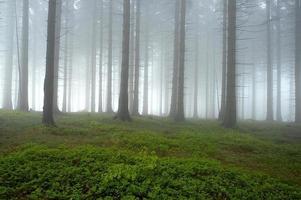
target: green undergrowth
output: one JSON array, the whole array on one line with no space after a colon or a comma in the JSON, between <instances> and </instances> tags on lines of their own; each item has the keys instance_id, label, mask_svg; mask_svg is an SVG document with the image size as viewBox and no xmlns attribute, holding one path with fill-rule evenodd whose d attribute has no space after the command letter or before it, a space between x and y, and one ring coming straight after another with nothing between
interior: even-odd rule
<instances>
[{"instance_id":1,"label":"green undergrowth","mask_svg":"<svg viewBox=\"0 0 301 200\"><path fill-rule=\"evenodd\" d=\"M133 122L122 122L114 119L109 115L103 115L82 113L72 114L62 114L56 117L57 127L51 128L41 125L41 113L24 113L4 111L0 111L0 186L1 194L0 199L98 199L92 197L111 197L115 199L141 199L145 198L154 199L183 199L187 198L196 199L300 199L301 179L301 126L293 124L256 122L250 121L240 123L236 129L224 129L216 121L188 120L183 123L176 123L166 118L148 117L133 118Z\"/></svg>"},{"instance_id":2,"label":"green undergrowth","mask_svg":"<svg viewBox=\"0 0 301 200\"><path fill-rule=\"evenodd\" d=\"M0 199L7 199L124 199L241 199L281 199L301 199L301 192L300 188L278 181L267 176L251 173L247 174L238 170L230 169L225 169L216 162L204 159L186 158L160 158L154 154L152 155L143 151L134 153L90 146L71 148L62 147L52 148L34 145L28 145L15 152L0 158Z\"/></svg>"}]
</instances>

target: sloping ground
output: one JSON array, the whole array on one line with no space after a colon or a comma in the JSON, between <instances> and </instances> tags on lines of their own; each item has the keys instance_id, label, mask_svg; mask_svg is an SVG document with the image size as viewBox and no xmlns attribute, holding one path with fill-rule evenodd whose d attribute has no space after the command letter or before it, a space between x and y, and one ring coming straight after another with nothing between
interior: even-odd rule
<instances>
[{"instance_id":1,"label":"sloping ground","mask_svg":"<svg viewBox=\"0 0 301 200\"><path fill-rule=\"evenodd\" d=\"M116 199L189 199L268 199L301 199L301 192L300 188L286 184L263 175L247 174L237 170L223 169L219 164L202 159L162 158L142 152L136 154L92 147L78 147L74 149L58 148L51 148L40 146L28 146L0 159L0 199L95 199L99 198Z\"/></svg>"},{"instance_id":2,"label":"sloping ground","mask_svg":"<svg viewBox=\"0 0 301 200\"><path fill-rule=\"evenodd\" d=\"M271 124L256 122L242 122L236 130L222 129L216 121L188 121L184 123L176 123L163 118L135 118L132 123L128 123L112 120L112 116L87 114L83 113L79 114L60 115L57 119L57 128L49 128L41 126L41 113L24 113L0 111L0 199L95 199L101 197L110 196L114 199L126 198L131 199L147 198L154 199L188 199L300 199L301 181L301 139L299 135L301 127L293 124Z\"/></svg>"}]
</instances>

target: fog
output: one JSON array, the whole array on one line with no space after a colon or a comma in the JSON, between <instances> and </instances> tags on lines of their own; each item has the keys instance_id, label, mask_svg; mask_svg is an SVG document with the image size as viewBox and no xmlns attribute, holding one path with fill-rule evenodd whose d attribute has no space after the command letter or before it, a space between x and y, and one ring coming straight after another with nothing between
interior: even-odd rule
<instances>
[{"instance_id":1,"label":"fog","mask_svg":"<svg viewBox=\"0 0 301 200\"><path fill-rule=\"evenodd\" d=\"M114 113L118 111L123 52L123 0L57 0L56 25L56 41L50 41L56 43L57 71L54 75L54 82L57 82L57 93L54 85L54 103L61 112L110 112L111 106ZM237 0L236 5L236 65L236 101L237 119L242 120L266 120L269 111L276 121L295 121L297 107L296 88L301 86L295 77L300 77L296 55L301 55L300 49L296 48L301 35L297 36L296 19L296 0L277 1L255 0ZM130 11L129 70L128 79L129 112L132 113L134 94L135 66L139 66L138 103L139 113L144 115L169 116L172 99L173 80L175 61L175 48L180 45L181 37L175 40L175 27L180 24L175 17L177 0L131 0ZM225 67L227 49L228 31L224 6L224 0L185 0L186 12L184 46L184 112L186 118L217 119L224 101L222 92L226 87L223 82L223 67ZM24 30L24 6L27 0L2 0L1 6L0 31L0 107L7 109L18 109L19 98L28 98L28 111L43 111L44 84L46 65L48 0L29 0L28 48L24 47L26 36ZM24 60L24 50L28 52L28 82L20 81ZM28 97L19 95L24 83L28 89ZM140 1L140 15L138 15L138 1ZM12 102L12 107L8 106L7 99ZM139 33L139 40L135 39ZM270 12L267 18L268 8Z\"/></svg>"}]
</instances>

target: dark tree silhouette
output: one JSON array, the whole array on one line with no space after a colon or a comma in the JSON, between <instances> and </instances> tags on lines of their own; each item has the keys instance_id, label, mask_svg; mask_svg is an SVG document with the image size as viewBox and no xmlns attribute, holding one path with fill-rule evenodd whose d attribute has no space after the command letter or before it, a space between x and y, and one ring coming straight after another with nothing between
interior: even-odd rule
<instances>
[{"instance_id":1,"label":"dark tree silhouette","mask_svg":"<svg viewBox=\"0 0 301 200\"><path fill-rule=\"evenodd\" d=\"M118 111L116 117L121 120L126 121L130 121L131 119L129 114L128 105L128 88L129 80L128 82L129 76L129 51L130 31L130 0L123 0L123 29L122 50L122 62L120 87L119 106Z\"/></svg>"},{"instance_id":2,"label":"dark tree silhouette","mask_svg":"<svg viewBox=\"0 0 301 200\"><path fill-rule=\"evenodd\" d=\"M296 94L295 103L295 119L296 123L301 123L301 1L299 0L295 0L295 96Z\"/></svg>"},{"instance_id":3,"label":"dark tree silhouette","mask_svg":"<svg viewBox=\"0 0 301 200\"><path fill-rule=\"evenodd\" d=\"M56 33L55 29L56 25L56 12L57 0L52 0L50 1L49 2L48 17L47 36L47 42L46 63L46 71L44 85L44 97L43 118L43 123L46 125L54 125L53 112L54 112L53 108L54 98L53 100L54 92L54 81L55 53L55 41Z\"/></svg>"}]
</instances>

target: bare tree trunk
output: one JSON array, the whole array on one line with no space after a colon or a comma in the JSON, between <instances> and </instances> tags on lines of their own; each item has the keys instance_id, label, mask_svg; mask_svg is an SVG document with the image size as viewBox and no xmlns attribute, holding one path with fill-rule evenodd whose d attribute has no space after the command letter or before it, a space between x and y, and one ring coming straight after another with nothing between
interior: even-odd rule
<instances>
[{"instance_id":1,"label":"bare tree trunk","mask_svg":"<svg viewBox=\"0 0 301 200\"><path fill-rule=\"evenodd\" d=\"M12 98L12 88L13 58L13 50L14 44L13 46L14 40L14 16L13 14L15 10L15 2L16 1L12 0L8 2L7 9L7 13L8 27L6 35L6 51L7 49L5 60L5 70L4 74L5 74L4 86L3 107L4 109L8 109L9 110L13 109Z\"/></svg>"},{"instance_id":2,"label":"bare tree trunk","mask_svg":"<svg viewBox=\"0 0 301 200\"><path fill-rule=\"evenodd\" d=\"M56 15L55 40L55 51L54 70L54 94L53 99L54 97L53 104L53 108L55 113L59 113L60 111L58 107L58 86L59 72L60 54L60 50L61 32L61 16L62 4L62 0L57 0L56 11Z\"/></svg>"},{"instance_id":3,"label":"bare tree trunk","mask_svg":"<svg viewBox=\"0 0 301 200\"><path fill-rule=\"evenodd\" d=\"M129 114L128 103L128 88L129 80L128 82L129 76L129 51L130 31L130 0L123 0L123 34L122 55L122 66L120 86L120 90L119 105L118 112L116 117L121 120L126 121L130 121L131 119Z\"/></svg>"},{"instance_id":4,"label":"bare tree trunk","mask_svg":"<svg viewBox=\"0 0 301 200\"><path fill-rule=\"evenodd\" d=\"M131 113L133 109L134 88L134 77L135 59L135 1L133 0L131 0L131 27L132 27L130 31L130 52L129 77L129 109Z\"/></svg>"},{"instance_id":5,"label":"bare tree trunk","mask_svg":"<svg viewBox=\"0 0 301 200\"><path fill-rule=\"evenodd\" d=\"M66 13L65 16L65 29L66 33L65 37L64 60L64 68L63 75L64 73L63 88L63 101L62 110L63 112L67 112L67 90L68 72L68 55L69 41L69 35L68 31L69 19L68 13ZM69 7L69 3L67 0L66 2L66 11L68 12Z\"/></svg>"},{"instance_id":6,"label":"bare tree trunk","mask_svg":"<svg viewBox=\"0 0 301 200\"><path fill-rule=\"evenodd\" d=\"M175 19L174 30L174 52L173 65L172 84L172 90L170 108L170 117L174 117L176 113L177 109L178 82L179 66L179 45L180 35L179 31L180 27L180 17L179 13L180 9L180 2L179 0L175 0L175 14L174 21Z\"/></svg>"},{"instance_id":7,"label":"bare tree trunk","mask_svg":"<svg viewBox=\"0 0 301 200\"><path fill-rule=\"evenodd\" d=\"M140 69L140 27L141 9L141 2L142 1L138 0L136 2L136 28L135 47L135 64L134 91L133 103L132 114L135 115L139 115L139 87Z\"/></svg>"},{"instance_id":8,"label":"bare tree trunk","mask_svg":"<svg viewBox=\"0 0 301 200\"><path fill-rule=\"evenodd\" d=\"M185 26L186 22L186 0L181 0L180 11L180 35L179 40L180 38L180 45L179 43L180 48L179 57L179 67L178 86L177 105L177 109L175 117L174 116L175 121L183 121L185 120L184 107L184 82L185 62L185 48L186 30Z\"/></svg>"},{"instance_id":9,"label":"bare tree trunk","mask_svg":"<svg viewBox=\"0 0 301 200\"><path fill-rule=\"evenodd\" d=\"M144 82L143 99L143 115L148 115L148 110L149 112L148 106L149 90L149 39L148 30L146 30L145 39L145 49L144 72Z\"/></svg>"},{"instance_id":10,"label":"bare tree trunk","mask_svg":"<svg viewBox=\"0 0 301 200\"><path fill-rule=\"evenodd\" d=\"M99 49L99 94L98 113L102 113L103 111L103 23L104 19L103 14L103 0L101 0L100 3L100 34L99 38L100 42Z\"/></svg>"},{"instance_id":11,"label":"bare tree trunk","mask_svg":"<svg viewBox=\"0 0 301 200\"><path fill-rule=\"evenodd\" d=\"M109 113L113 113L112 104L112 52L112 33L113 35L112 26L112 17L113 13L112 8L113 10L113 4L112 6L113 1L110 1L109 6L109 21L108 44L108 66L107 83L107 102L106 111Z\"/></svg>"},{"instance_id":12,"label":"bare tree trunk","mask_svg":"<svg viewBox=\"0 0 301 200\"><path fill-rule=\"evenodd\" d=\"M282 121L282 113L281 108L282 110L281 103L282 103L281 98L281 85L282 87L281 72L282 68L281 64L282 60L281 56L281 13L280 0L277 0L277 21L276 25L277 33L277 114L276 112L277 121Z\"/></svg>"},{"instance_id":13,"label":"bare tree trunk","mask_svg":"<svg viewBox=\"0 0 301 200\"><path fill-rule=\"evenodd\" d=\"M223 3L223 46L222 65L222 82L221 101L221 108L219 114L219 120L221 120L222 121L224 119L226 102L226 90L227 78L226 80L227 74L227 12L228 0L224 0Z\"/></svg>"},{"instance_id":14,"label":"bare tree trunk","mask_svg":"<svg viewBox=\"0 0 301 200\"><path fill-rule=\"evenodd\" d=\"M266 0L266 4L267 24L267 121L273 121L274 117L273 108L273 71L272 67L271 48L271 0Z\"/></svg>"},{"instance_id":15,"label":"bare tree trunk","mask_svg":"<svg viewBox=\"0 0 301 200\"><path fill-rule=\"evenodd\" d=\"M19 96L18 101L19 101L18 105L18 109L22 111L27 111L29 110L28 101L28 50L29 30L29 0L23 0L23 6L22 35L22 39L21 60L21 69L20 73L19 90Z\"/></svg>"},{"instance_id":16,"label":"bare tree trunk","mask_svg":"<svg viewBox=\"0 0 301 200\"><path fill-rule=\"evenodd\" d=\"M92 29L92 46L91 65L91 112L95 113L95 109L96 87L96 38L97 14L97 0L94 0L93 3L93 10Z\"/></svg>"},{"instance_id":17,"label":"bare tree trunk","mask_svg":"<svg viewBox=\"0 0 301 200\"><path fill-rule=\"evenodd\" d=\"M43 118L43 123L47 125L54 125L53 112L54 81L54 76L55 54L55 41L56 33L55 35L56 19L56 12L57 0L51 0L53 1L49 1L48 19L47 36L47 43L46 64L46 72L44 84L44 97Z\"/></svg>"},{"instance_id":18,"label":"bare tree trunk","mask_svg":"<svg viewBox=\"0 0 301 200\"><path fill-rule=\"evenodd\" d=\"M236 6L237 8L236 1L237 0L228 0L228 45L227 50L228 48L227 71L227 82L226 103L225 116L223 120L223 125L228 128L232 128L236 126L237 117L236 100L236 19L237 13Z\"/></svg>"},{"instance_id":19,"label":"bare tree trunk","mask_svg":"<svg viewBox=\"0 0 301 200\"><path fill-rule=\"evenodd\" d=\"M72 110L72 90L73 72L73 45L74 39L72 34L69 35L70 40L69 43L70 41L69 47L70 45L70 52L69 59L70 57L68 72L68 102L67 104L68 108L68 112L71 112ZM73 5L72 8L70 10L70 19L69 32L73 33L74 29L73 30L74 24L74 14ZM75 4L74 3L74 0L71 0L71 5Z\"/></svg>"},{"instance_id":20,"label":"bare tree trunk","mask_svg":"<svg viewBox=\"0 0 301 200\"><path fill-rule=\"evenodd\" d=\"M301 123L301 1L299 0L295 0L295 24L295 51L295 96L296 94L295 101L295 122L297 123Z\"/></svg>"},{"instance_id":21,"label":"bare tree trunk","mask_svg":"<svg viewBox=\"0 0 301 200\"><path fill-rule=\"evenodd\" d=\"M194 105L193 118L198 118L198 77L199 69L198 71L199 65L199 40L197 32L195 35L195 59L194 66L195 64L194 73Z\"/></svg>"},{"instance_id":22,"label":"bare tree trunk","mask_svg":"<svg viewBox=\"0 0 301 200\"><path fill-rule=\"evenodd\" d=\"M252 119L256 120L256 98L257 100L256 95L257 97L256 88L257 84L256 79L256 66L257 65L253 64L252 69Z\"/></svg>"}]
</instances>

